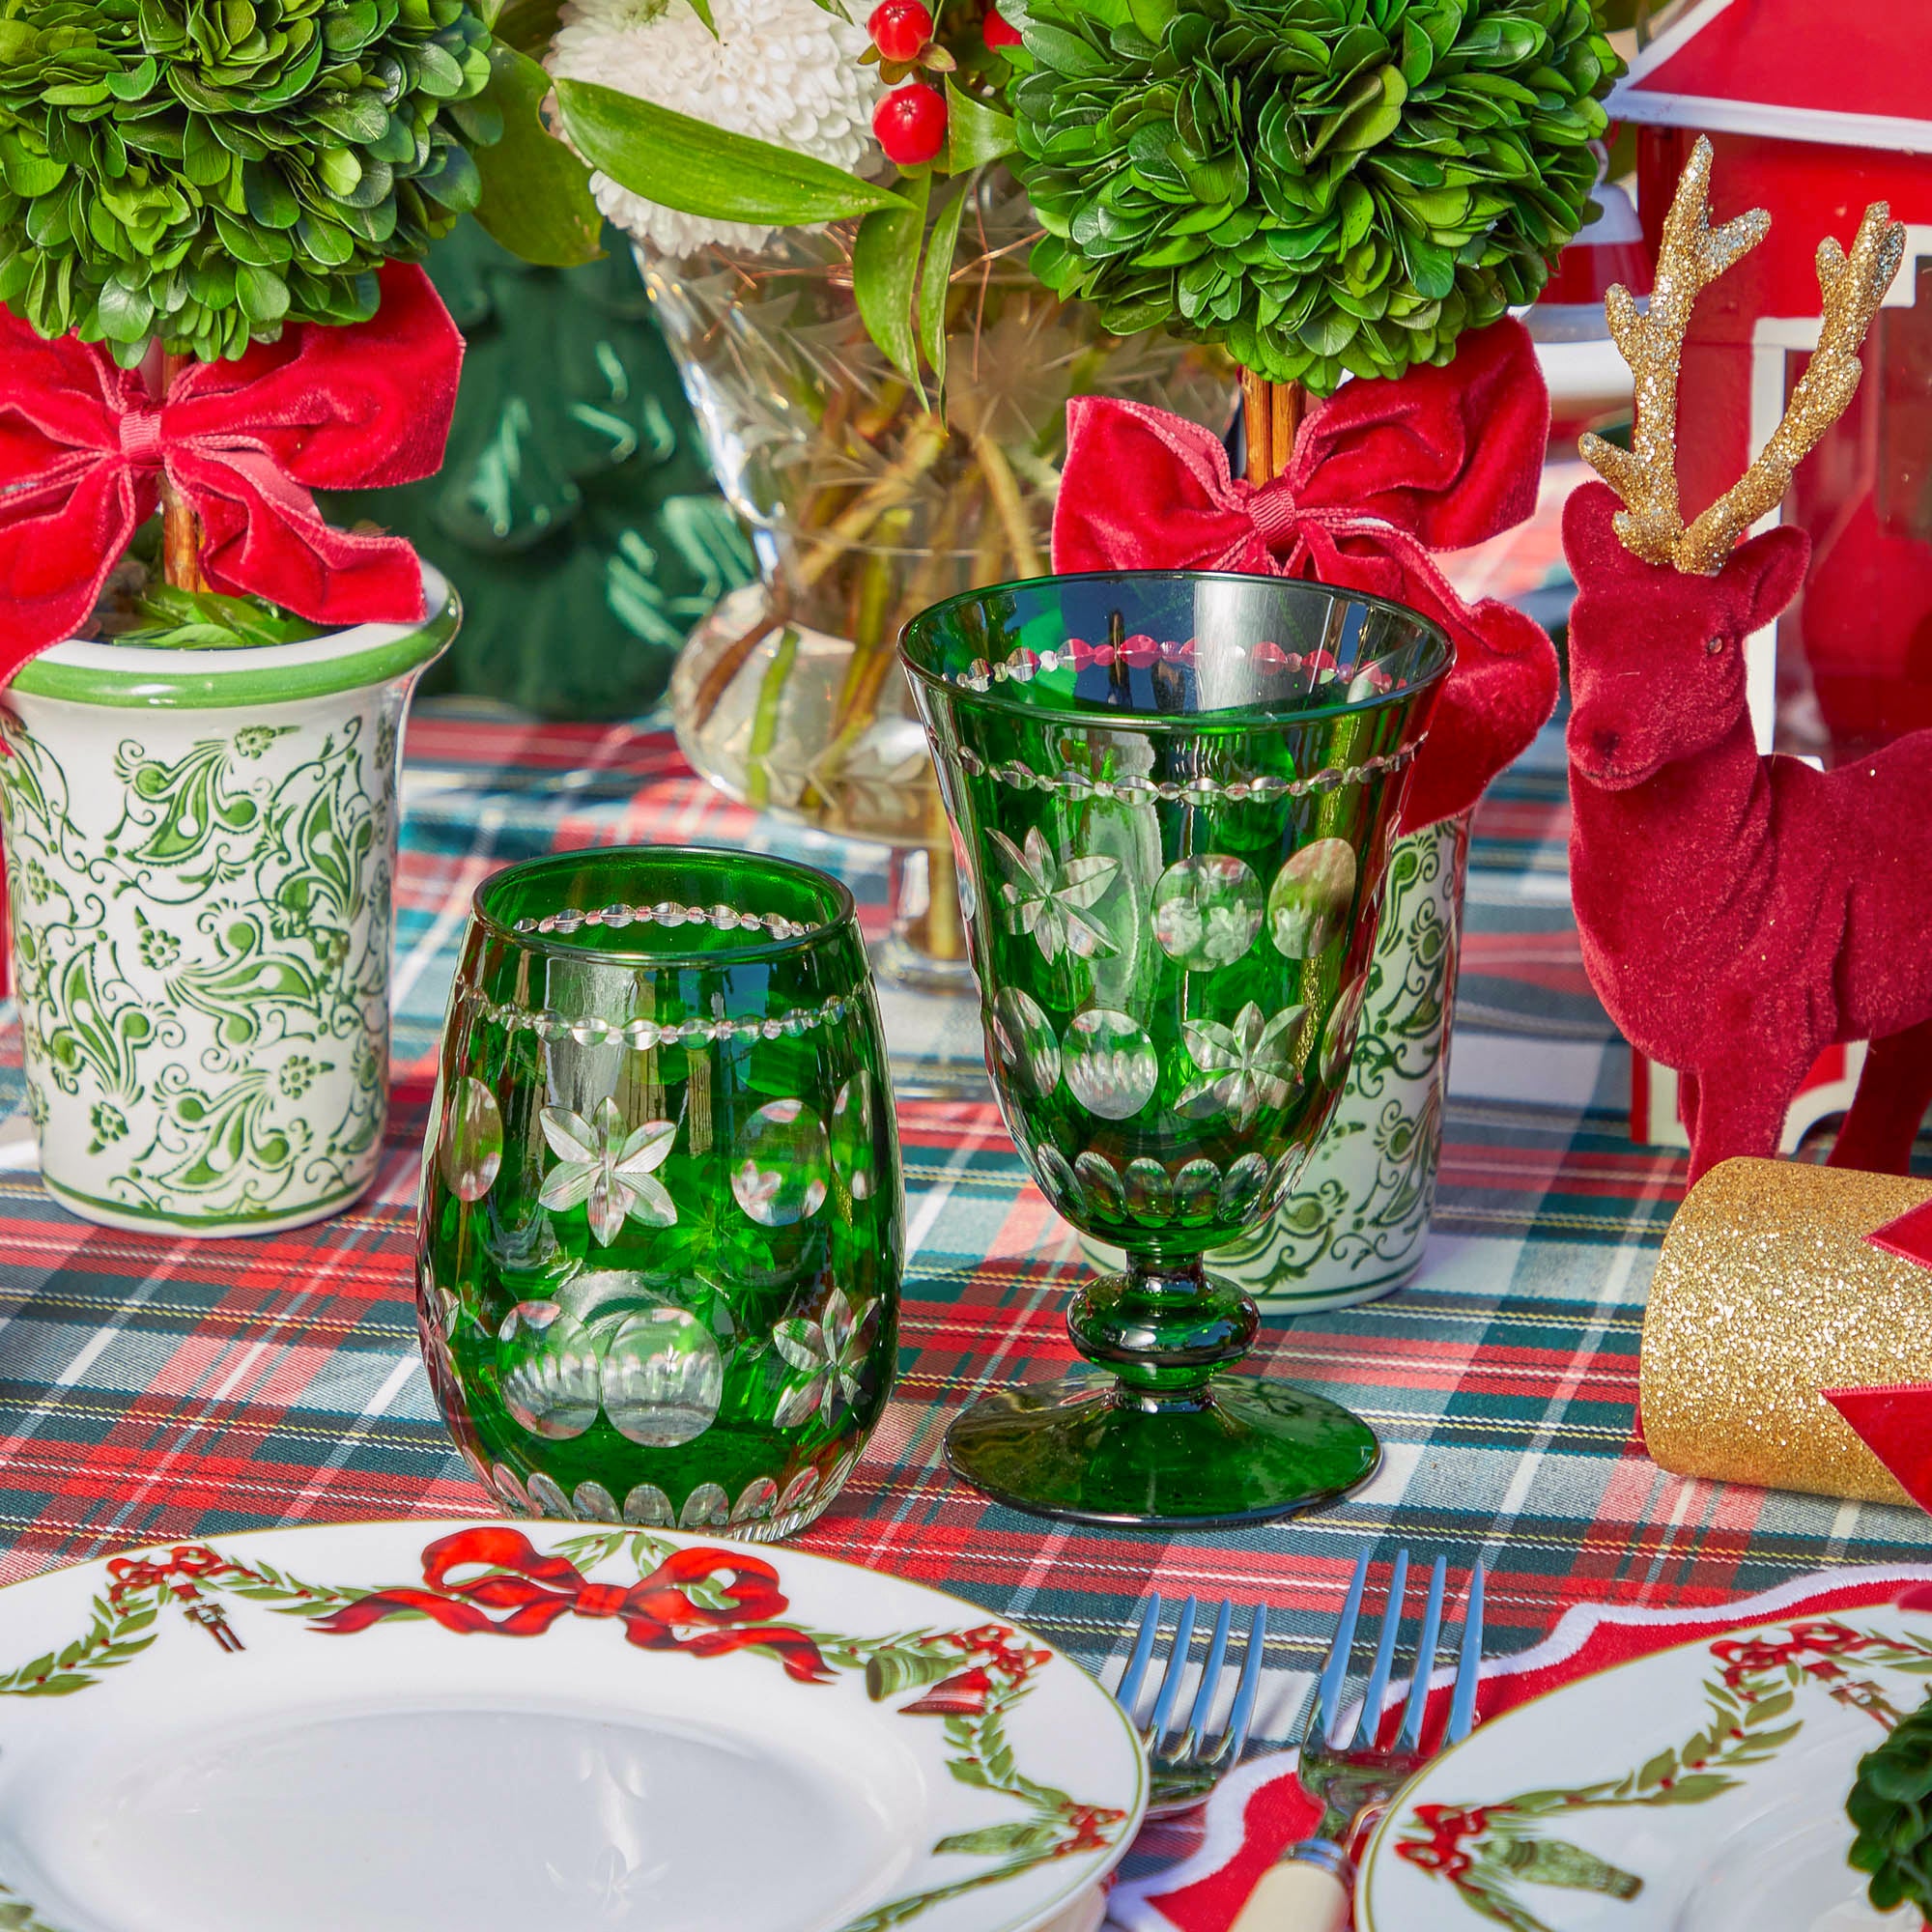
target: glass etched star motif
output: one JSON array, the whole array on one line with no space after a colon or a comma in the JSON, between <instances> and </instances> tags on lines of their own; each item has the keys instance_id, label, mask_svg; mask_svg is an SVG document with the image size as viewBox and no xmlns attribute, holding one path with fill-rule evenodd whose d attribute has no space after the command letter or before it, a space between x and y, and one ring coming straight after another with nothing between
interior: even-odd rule
<instances>
[{"instance_id":1,"label":"glass etched star motif","mask_svg":"<svg viewBox=\"0 0 1932 1932\"><path fill-rule=\"evenodd\" d=\"M1119 868L1119 860L1101 855L1056 861L1037 827L1026 833L1023 850L996 829L990 835L1001 862L1009 876L999 888L1009 913L1009 929L1031 934L1049 962L1065 950L1083 958L1119 951L1102 927L1084 915L1107 890Z\"/></svg>"},{"instance_id":2,"label":"glass etched star motif","mask_svg":"<svg viewBox=\"0 0 1932 1932\"><path fill-rule=\"evenodd\" d=\"M545 1178L537 1198L546 1208L562 1210L586 1202L590 1231L598 1242L609 1246L629 1217L643 1227L668 1228L677 1221L677 1210L668 1192L653 1174L669 1153L676 1130L672 1122L648 1121L627 1135L614 1100L607 1095L590 1121L561 1106L542 1109L541 1130L559 1162Z\"/></svg>"},{"instance_id":3,"label":"glass etched star motif","mask_svg":"<svg viewBox=\"0 0 1932 1932\"><path fill-rule=\"evenodd\" d=\"M775 1415L777 1427L790 1429L809 1421L815 1408L822 1422L830 1425L841 1401L848 1404L857 1401L867 1355L878 1326L880 1303L874 1300L860 1314L854 1312L840 1289L831 1290L819 1322L792 1317L775 1324L773 1343L785 1363L807 1375L807 1381L784 1390Z\"/></svg>"},{"instance_id":4,"label":"glass etched star motif","mask_svg":"<svg viewBox=\"0 0 1932 1932\"><path fill-rule=\"evenodd\" d=\"M1291 1052L1307 1009L1304 1004L1285 1008L1265 1022L1259 1006L1250 1001L1228 1027L1207 1020L1187 1021L1182 1029L1189 1051L1202 1076L1180 1093L1178 1109L1197 1119L1226 1111L1245 1129L1262 1106L1281 1107L1300 1081Z\"/></svg>"}]
</instances>

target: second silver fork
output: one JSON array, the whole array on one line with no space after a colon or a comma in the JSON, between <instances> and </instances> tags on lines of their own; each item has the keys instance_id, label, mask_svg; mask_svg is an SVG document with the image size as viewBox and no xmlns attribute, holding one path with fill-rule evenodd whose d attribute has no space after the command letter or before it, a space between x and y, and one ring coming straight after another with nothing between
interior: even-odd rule
<instances>
[{"instance_id":1,"label":"second silver fork","mask_svg":"<svg viewBox=\"0 0 1932 1932\"><path fill-rule=\"evenodd\" d=\"M1348 1847L1365 1815L1386 1804L1440 1747L1463 1740L1473 1727L1483 1639L1484 1572L1479 1564L1472 1570L1448 1719L1439 1744L1425 1747L1423 1739L1430 1687L1440 1639L1446 1571L1442 1558L1435 1562L1413 1661L1411 1685L1400 1730L1386 1746L1378 1742L1407 1586L1409 1559L1406 1549L1397 1552L1371 1670L1358 1706L1343 1705L1369 1567L1368 1550L1357 1561L1305 1726L1297 1775L1304 1787L1324 1808L1315 1834L1292 1847L1263 1880L1230 1932L1338 1932L1348 1921L1355 1874Z\"/></svg>"}]
</instances>

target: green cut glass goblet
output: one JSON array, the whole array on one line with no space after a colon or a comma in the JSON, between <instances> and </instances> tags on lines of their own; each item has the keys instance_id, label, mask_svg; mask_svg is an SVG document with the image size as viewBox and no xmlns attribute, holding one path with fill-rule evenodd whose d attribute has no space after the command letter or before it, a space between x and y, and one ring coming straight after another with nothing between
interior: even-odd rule
<instances>
[{"instance_id":1,"label":"green cut glass goblet","mask_svg":"<svg viewBox=\"0 0 1932 1932\"><path fill-rule=\"evenodd\" d=\"M946 1444L953 1470L1003 1501L1071 1520L1205 1526L1275 1517L1339 1496L1372 1474L1380 1451L1370 1428L1333 1402L1280 1382L1222 1373L1251 1348L1259 1319L1250 1296L1206 1271L1202 1257L1256 1225L1291 1187L1341 1094L1359 1019L1385 865L1407 775L1451 648L1439 628L1403 607L1305 582L1208 573L1125 573L1041 579L957 596L914 617L901 639L953 829L993 1078L1009 1128L1051 1205L1080 1230L1126 1251L1128 1270L1088 1283L1068 1317L1075 1346L1115 1378L1017 1386L983 1399L954 1420Z\"/></svg>"},{"instance_id":2,"label":"green cut glass goblet","mask_svg":"<svg viewBox=\"0 0 1932 1932\"><path fill-rule=\"evenodd\" d=\"M830 876L785 861L738 853L659 847L572 852L505 868L478 888L448 1012L422 1181L418 1258L418 1322L433 1387L455 1438L485 1482L513 1513L781 1537L809 1524L837 1495L884 1406L895 1362L903 1236L899 1153L876 1008L851 894Z\"/></svg>"}]
</instances>

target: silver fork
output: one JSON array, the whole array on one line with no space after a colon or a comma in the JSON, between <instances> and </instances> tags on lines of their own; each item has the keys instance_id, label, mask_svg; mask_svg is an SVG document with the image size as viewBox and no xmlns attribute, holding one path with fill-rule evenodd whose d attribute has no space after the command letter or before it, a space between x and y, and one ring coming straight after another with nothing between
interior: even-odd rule
<instances>
[{"instance_id":1,"label":"silver fork","mask_svg":"<svg viewBox=\"0 0 1932 1932\"><path fill-rule=\"evenodd\" d=\"M1347 1848L1367 1813L1386 1805L1435 1753L1423 1746L1423 1728L1441 1630L1446 1571L1439 1557L1433 1567L1403 1722L1394 1741L1383 1747L1378 1740L1407 1584L1410 1558L1405 1548L1395 1559L1370 1674L1358 1707L1342 1708L1369 1567L1366 1549L1357 1562L1305 1726L1297 1776L1304 1787L1324 1808L1314 1835L1292 1847L1266 1875L1230 1932L1338 1932L1347 1922L1355 1872ZM1472 1571L1443 1745L1461 1742L1473 1727L1483 1637L1484 1572L1479 1564Z\"/></svg>"},{"instance_id":2,"label":"silver fork","mask_svg":"<svg viewBox=\"0 0 1932 1932\"><path fill-rule=\"evenodd\" d=\"M1144 1608L1133 1649L1115 1695L1148 1749L1151 1773L1148 1815L1157 1817L1183 1813L1203 1804L1220 1777L1239 1761L1246 1745L1259 1687L1265 1634L1265 1607L1258 1603L1252 1611L1239 1679L1226 1722L1210 1734L1208 1724L1228 1649L1234 1605L1225 1600L1218 1606L1200 1682L1183 1729L1171 1729L1186 1671L1200 1605L1192 1595L1182 1604L1150 1718L1142 1724L1135 1715L1157 1636L1163 1606L1160 1595L1151 1594Z\"/></svg>"}]
</instances>

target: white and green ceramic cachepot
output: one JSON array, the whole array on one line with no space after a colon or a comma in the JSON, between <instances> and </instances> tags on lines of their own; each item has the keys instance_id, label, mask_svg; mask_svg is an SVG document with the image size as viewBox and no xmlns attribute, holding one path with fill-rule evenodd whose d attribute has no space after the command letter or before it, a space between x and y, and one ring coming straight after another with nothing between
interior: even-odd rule
<instances>
[{"instance_id":1,"label":"white and green ceramic cachepot","mask_svg":"<svg viewBox=\"0 0 1932 1932\"><path fill-rule=\"evenodd\" d=\"M1440 1154L1470 822L1465 814L1398 839L1392 849L1355 1052L1337 1111L1294 1188L1272 1216L1240 1243L1207 1256L1209 1269L1245 1287L1269 1314L1290 1315L1351 1306L1386 1294L1409 1279L1420 1264L1433 1210ZM1118 1252L1085 1241L1086 1251L1104 1265L1120 1265Z\"/></svg>"},{"instance_id":2,"label":"white and green ceramic cachepot","mask_svg":"<svg viewBox=\"0 0 1932 1932\"><path fill-rule=\"evenodd\" d=\"M304 642L236 650L137 648L70 640L22 668L0 704L0 772L13 967L22 1024L27 1089L47 1188L76 1214L110 1225L206 1236L268 1233L324 1217L354 1202L374 1177L384 1123L399 744L413 682L455 634L459 609L444 579L424 568L428 618L418 625L367 625Z\"/></svg>"}]
</instances>

